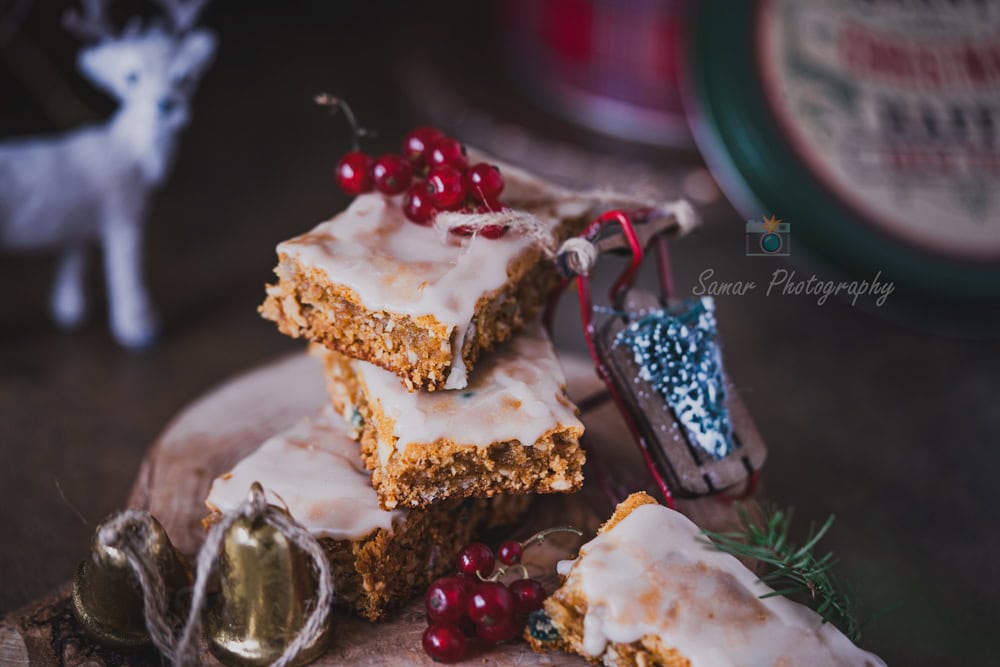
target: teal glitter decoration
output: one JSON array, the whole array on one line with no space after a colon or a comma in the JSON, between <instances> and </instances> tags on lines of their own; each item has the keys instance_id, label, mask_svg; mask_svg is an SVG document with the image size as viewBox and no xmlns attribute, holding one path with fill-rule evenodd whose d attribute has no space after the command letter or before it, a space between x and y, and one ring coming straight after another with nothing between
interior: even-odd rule
<instances>
[{"instance_id":1,"label":"teal glitter decoration","mask_svg":"<svg viewBox=\"0 0 1000 667\"><path fill-rule=\"evenodd\" d=\"M708 297L684 301L672 307L648 313L633 321L617 335L613 344L626 346L631 349L641 377L657 391L674 411L678 421L691 435L692 443L718 460L726 457L734 448L731 423L726 403L726 392L714 313L714 301Z\"/></svg>"},{"instance_id":2,"label":"teal glitter decoration","mask_svg":"<svg viewBox=\"0 0 1000 667\"><path fill-rule=\"evenodd\" d=\"M355 439L360 439L364 426L364 420L359 410L355 406L352 410L349 421L349 427L348 432L350 436Z\"/></svg>"},{"instance_id":3,"label":"teal glitter decoration","mask_svg":"<svg viewBox=\"0 0 1000 667\"><path fill-rule=\"evenodd\" d=\"M537 640L546 642L558 640L560 636L558 631L552 623L551 619L543 609L538 609L529 614L527 625L531 636Z\"/></svg>"}]
</instances>

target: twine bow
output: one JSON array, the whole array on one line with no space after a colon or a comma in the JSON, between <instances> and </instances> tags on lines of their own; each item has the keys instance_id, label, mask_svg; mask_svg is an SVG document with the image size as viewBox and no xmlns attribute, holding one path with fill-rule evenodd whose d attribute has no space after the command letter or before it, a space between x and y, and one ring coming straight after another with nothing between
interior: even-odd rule
<instances>
[{"instance_id":1,"label":"twine bow","mask_svg":"<svg viewBox=\"0 0 1000 667\"><path fill-rule=\"evenodd\" d=\"M303 626L272 667L286 667L294 661L302 650L316 641L323 631L332 606L334 589L329 563L323 550L314 536L285 513L268 504L262 487L255 481L246 500L223 516L211 529L198 555L196 575L189 613L179 638L175 637L169 618L164 581L146 546L148 536L153 529L151 515L141 510L131 509L123 511L100 528L96 538L100 544L120 550L124 555L142 590L146 626L154 645L169 662L177 667L197 664L196 641L201 625L201 615L207 595L207 583L216 565L224 534L239 519L262 520L273 526L309 556L318 574L319 585L316 605Z\"/></svg>"},{"instance_id":2,"label":"twine bow","mask_svg":"<svg viewBox=\"0 0 1000 667\"><path fill-rule=\"evenodd\" d=\"M156 530L152 516L147 512L136 509L128 509L119 513L103 524L97 531L96 540L100 545L121 551L138 582L143 594L143 604L146 627L155 646L168 660L173 661L175 640L168 614L168 603L165 584L160 571L148 550L149 538Z\"/></svg>"},{"instance_id":3,"label":"twine bow","mask_svg":"<svg viewBox=\"0 0 1000 667\"><path fill-rule=\"evenodd\" d=\"M201 612L205 602L207 582L216 565L220 548L226 531L238 520L245 518L254 521L261 519L278 529L282 534L309 555L319 575L318 599L306 622L272 667L285 667L293 662L300 652L315 641L323 631L333 602L333 584L329 563L323 550L314 536L283 512L268 504L262 486L256 481L251 487L248 498L235 508L225 514L211 529L198 555L196 575L190 611L178 643L174 663L177 667L182 667L197 662L192 660L193 644L201 624Z\"/></svg>"}]
</instances>

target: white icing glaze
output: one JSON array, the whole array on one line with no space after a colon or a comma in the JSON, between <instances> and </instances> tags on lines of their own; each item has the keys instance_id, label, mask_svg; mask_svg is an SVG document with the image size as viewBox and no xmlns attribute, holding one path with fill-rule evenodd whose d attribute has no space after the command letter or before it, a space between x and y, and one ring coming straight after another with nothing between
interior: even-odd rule
<instances>
[{"instance_id":1,"label":"white icing glaze","mask_svg":"<svg viewBox=\"0 0 1000 667\"><path fill-rule=\"evenodd\" d=\"M290 429L267 440L258 449L238 463L231 472L214 480L206 504L210 509L226 512L244 501L253 482L261 482L270 503L286 507L292 516L314 535L336 539L360 539L378 528L391 529L394 521L406 514L401 511L385 511L379 508L377 496L371 485L369 474L361 462L357 444L346 435L343 419L327 406L318 416L303 420Z\"/></svg>"},{"instance_id":2,"label":"white icing glaze","mask_svg":"<svg viewBox=\"0 0 1000 667\"><path fill-rule=\"evenodd\" d=\"M447 438L458 444L488 445L495 442L514 441L530 446L547 432L558 426L583 428L574 408L564 393L565 378L550 341L540 325L534 324L480 360L466 388L462 391L408 392L393 374L367 362L352 360L352 366L366 387L366 400L377 405L385 415L394 421L395 448L401 451L411 443L432 443ZM393 448L391 443L380 443L380 457L387 459Z\"/></svg>"},{"instance_id":3,"label":"white icing glaze","mask_svg":"<svg viewBox=\"0 0 1000 667\"><path fill-rule=\"evenodd\" d=\"M277 251L294 257L304 265L325 271L331 281L353 289L368 309L383 309L414 316L430 315L447 325L459 326L470 321L477 300L485 293L498 289L507 281L507 264L530 244L530 240L510 235L500 239L444 237L433 227L414 224L404 217L398 201L375 193L358 196L345 211L307 233L279 244Z\"/></svg>"},{"instance_id":4,"label":"white icing glaze","mask_svg":"<svg viewBox=\"0 0 1000 667\"><path fill-rule=\"evenodd\" d=\"M582 590L589 606L584 619L584 650L594 657L603 653L608 642L632 643L647 635L659 636L666 646L674 648L695 666L748 667L807 665L811 667L885 665L880 658L859 648L831 624L823 624L817 613L784 597L758 598L772 590L734 557L706 546L696 525L681 514L658 505L640 505L614 527L583 546L577 560L560 562L557 570L567 577L566 585Z\"/></svg>"}]
</instances>

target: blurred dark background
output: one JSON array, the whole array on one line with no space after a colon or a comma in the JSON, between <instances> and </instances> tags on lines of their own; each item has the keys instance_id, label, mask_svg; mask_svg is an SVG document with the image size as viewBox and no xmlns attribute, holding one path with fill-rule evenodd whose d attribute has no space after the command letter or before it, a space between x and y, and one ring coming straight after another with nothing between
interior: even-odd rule
<instances>
[{"instance_id":1,"label":"blurred dark background","mask_svg":"<svg viewBox=\"0 0 1000 667\"><path fill-rule=\"evenodd\" d=\"M217 59L200 85L174 174L154 201L149 220L147 274L165 328L156 347L136 354L117 347L108 331L98 252L92 254L88 290L94 306L86 326L74 333L59 332L48 319L47 302L54 264L52 256L0 255L0 283L8 286L0 316L0 612L10 611L66 581L85 552L95 523L123 504L145 450L179 409L218 382L280 354L302 349L254 313L270 275L276 242L309 228L348 203L332 181L332 166L347 147L346 127L312 104L311 95L325 89L348 99L365 125L378 130L371 152L394 150L405 131L426 122L574 185L651 183L666 195L691 197L704 217L703 229L672 245L679 294L688 294L706 267L729 280L755 280L763 286L782 259L745 257L743 220L712 182L697 151L668 118L653 119L653 138L619 116L594 129L593 114L567 113L517 68L504 30L511 13L493 3L335 3L308 1L218 0L202 18L221 38ZM811 297L768 297L761 291L717 298L726 363L771 450L764 476L767 496L782 505L795 505L800 524L838 514L826 546L839 554L839 570L878 617L860 643L895 665L996 664L995 628L1000 597L1000 521L994 473L998 468L1000 345L979 327L939 334L931 304L916 319L833 299L819 307ZM110 115L115 105L75 73L76 42L58 24L67 2L36 0L0 51L0 139L55 132ZM559 323L559 344L582 351L577 315L567 298ZM153 11L151 4L118 2L114 12Z\"/></svg>"}]
</instances>

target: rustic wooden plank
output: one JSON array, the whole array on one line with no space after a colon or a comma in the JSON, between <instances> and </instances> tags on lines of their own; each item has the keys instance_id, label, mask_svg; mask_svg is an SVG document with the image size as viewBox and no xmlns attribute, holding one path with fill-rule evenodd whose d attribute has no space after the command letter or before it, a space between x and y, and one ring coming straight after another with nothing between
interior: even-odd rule
<instances>
[{"instance_id":1,"label":"rustic wooden plank","mask_svg":"<svg viewBox=\"0 0 1000 667\"><path fill-rule=\"evenodd\" d=\"M0 658L4 664L13 667L27 667L30 663L28 657L27 648L21 634L13 627L4 625L0 625Z\"/></svg>"}]
</instances>

